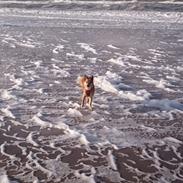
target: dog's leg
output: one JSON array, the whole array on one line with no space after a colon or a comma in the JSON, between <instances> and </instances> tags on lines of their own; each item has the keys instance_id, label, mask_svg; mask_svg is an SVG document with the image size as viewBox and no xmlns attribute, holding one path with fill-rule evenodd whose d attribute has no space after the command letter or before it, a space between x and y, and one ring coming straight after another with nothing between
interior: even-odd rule
<instances>
[{"instance_id":1,"label":"dog's leg","mask_svg":"<svg viewBox=\"0 0 183 183\"><path fill-rule=\"evenodd\" d=\"M92 97L88 97L88 101L89 107L92 111Z\"/></svg>"},{"instance_id":2,"label":"dog's leg","mask_svg":"<svg viewBox=\"0 0 183 183\"><path fill-rule=\"evenodd\" d=\"M82 95L81 107L85 106L84 105L85 100L86 96L84 95Z\"/></svg>"}]
</instances>

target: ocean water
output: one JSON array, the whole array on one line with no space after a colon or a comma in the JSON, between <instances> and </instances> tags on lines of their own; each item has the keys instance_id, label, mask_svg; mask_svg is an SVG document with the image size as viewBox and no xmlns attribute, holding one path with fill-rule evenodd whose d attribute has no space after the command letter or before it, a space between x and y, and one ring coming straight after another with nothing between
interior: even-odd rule
<instances>
[{"instance_id":1,"label":"ocean water","mask_svg":"<svg viewBox=\"0 0 183 183\"><path fill-rule=\"evenodd\" d=\"M129 183L127 182L167 183L171 182L178 183L183 181L183 126L182 122L183 116L183 30L182 1L174 1L63 1L59 0L47 1L20 1L2 0L0 4L0 152L0 183L95 183ZM78 78L84 74L93 75L96 91L94 97L93 110L88 109L88 106L80 107L82 93L78 83Z\"/></svg>"}]
</instances>

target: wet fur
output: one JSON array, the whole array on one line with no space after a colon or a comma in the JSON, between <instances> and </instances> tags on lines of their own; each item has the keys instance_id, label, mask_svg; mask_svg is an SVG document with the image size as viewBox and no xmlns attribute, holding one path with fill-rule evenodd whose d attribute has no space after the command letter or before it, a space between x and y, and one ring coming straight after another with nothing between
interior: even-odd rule
<instances>
[{"instance_id":1,"label":"wet fur","mask_svg":"<svg viewBox=\"0 0 183 183\"><path fill-rule=\"evenodd\" d=\"M95 90L93 79L95 77L91 76L89 76L83 75L85 76L81 76L79 79L79 83L81 87L83 95L82 93L81 106L82 108L86 102L87 103L89 104L89 107L92 111L92 106L93 98Z\"/></svg>"}]
</instances>

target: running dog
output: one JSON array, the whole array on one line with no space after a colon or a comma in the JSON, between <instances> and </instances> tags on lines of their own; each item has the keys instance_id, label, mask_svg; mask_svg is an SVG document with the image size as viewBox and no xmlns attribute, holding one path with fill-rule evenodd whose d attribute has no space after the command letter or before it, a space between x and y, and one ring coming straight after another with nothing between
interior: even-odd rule
<instances>
[{"instance_id":1,"label":"running dog","mask_svg":"<svg viewBox=\"0 0 183 183\"><path fill-rule=\"evenodd\" d=\"M94 78L93 76L89 76L83 75L85 76L80 76L79 79L79 83L81 87L83 93L81 103L81 107L83 107L85 102L86 99L86 103L90 104L89 105L89 107L92 111L92 103L95 90L94 81L93 83Z\"/></svg>"}]
</instances>

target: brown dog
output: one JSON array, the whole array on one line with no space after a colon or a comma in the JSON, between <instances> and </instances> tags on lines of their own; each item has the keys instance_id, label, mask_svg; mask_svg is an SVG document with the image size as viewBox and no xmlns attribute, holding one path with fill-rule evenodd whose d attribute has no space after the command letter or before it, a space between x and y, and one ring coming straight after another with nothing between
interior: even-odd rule
<instances>
[{"instance_id":1,"label":"brown dog","mask_svg":"<svg viewBox=\"0 0 183 183\"><path fill-rule=\"evenodd\" d=\"M94 77L93 76L89 76L83 75L85 76L81 76L79 79L79 83L82 89L83 93L82 97L81 106L82 107L84 106L85 100L87 100L86 103L90 104L89 105L89 107L92 111L92 103L95 90L94 84L93 79L94 81Z\"/></svg>"}]
</instances>

